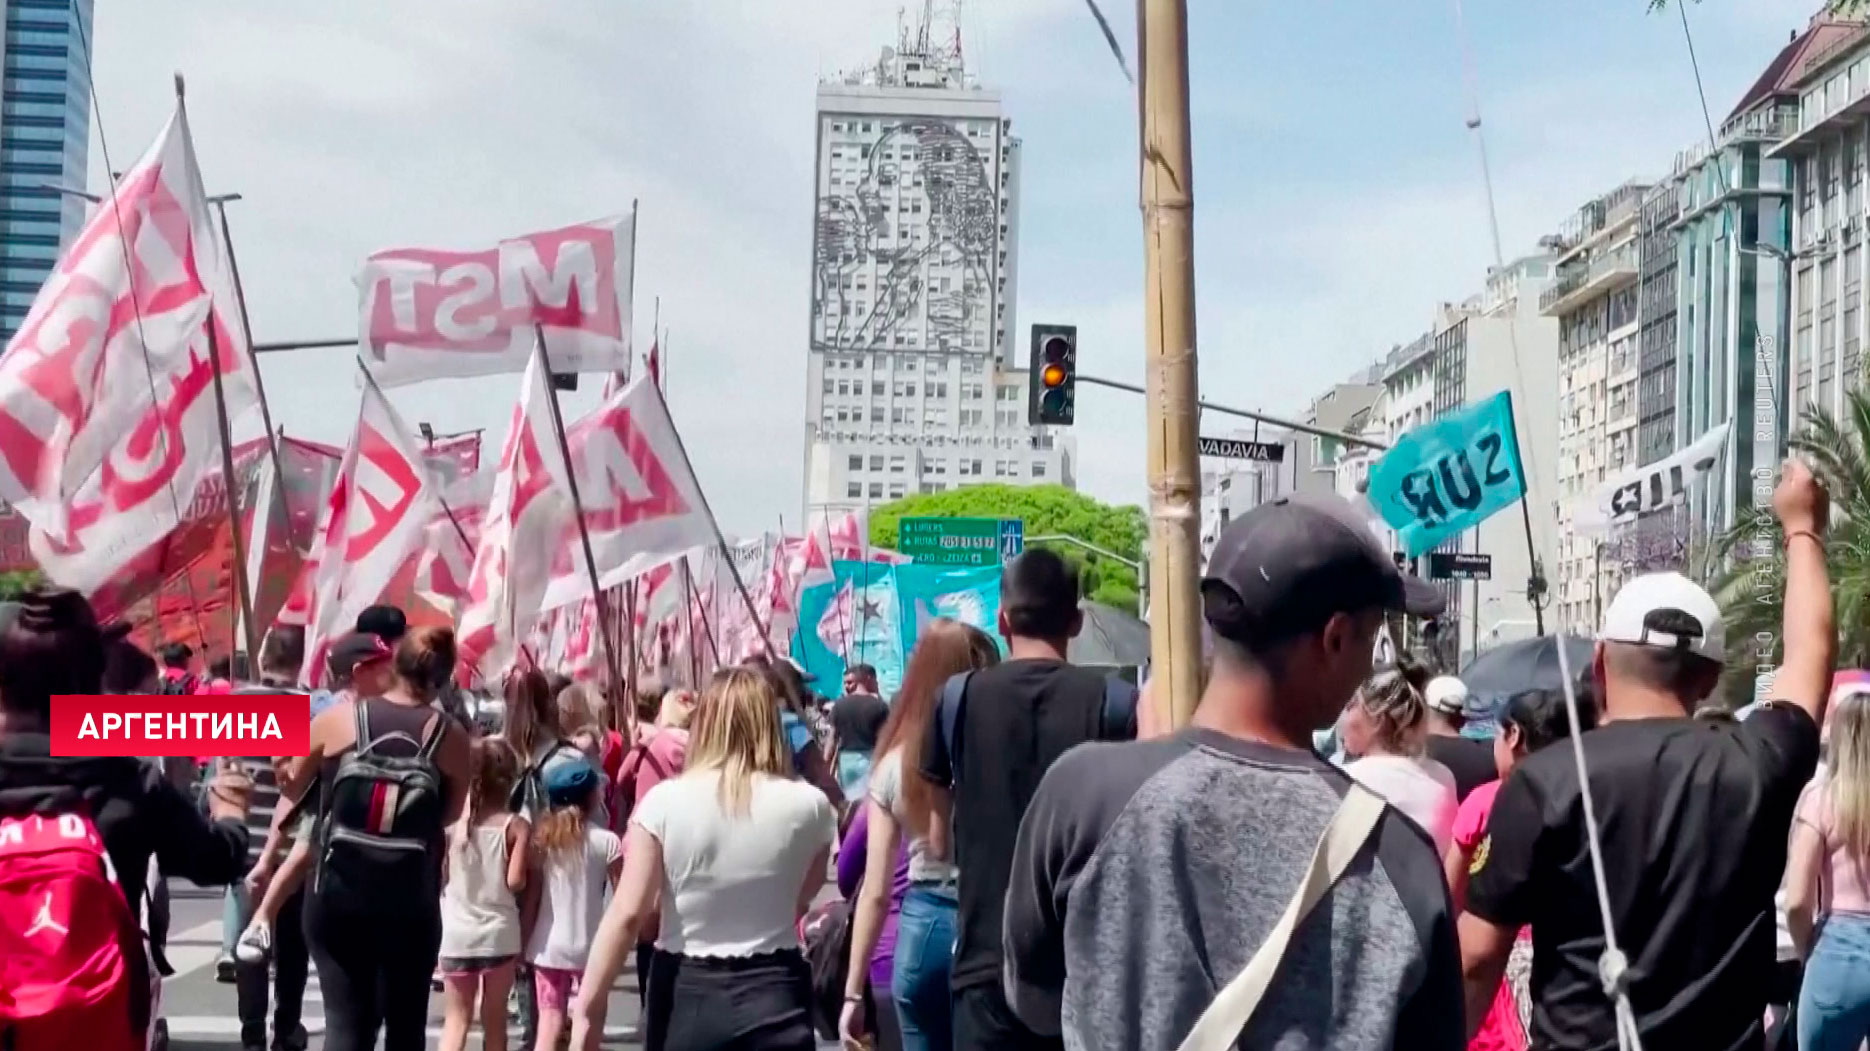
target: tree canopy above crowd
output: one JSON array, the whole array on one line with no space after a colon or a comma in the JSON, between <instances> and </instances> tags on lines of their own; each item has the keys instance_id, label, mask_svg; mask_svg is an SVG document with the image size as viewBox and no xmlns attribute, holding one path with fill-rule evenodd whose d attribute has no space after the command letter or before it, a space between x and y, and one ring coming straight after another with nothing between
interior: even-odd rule
<instances>
[{"instance_id":1,"label":"tree canopy above crowd","mask_svg":"<svg viewBox=\"0 0 1870 1051\"><path fill-rule=\"evenodd\" d=\"M1113 506L1059 485L1018 486L995 483L909 496L870 510L870 542L877 547L896 551L899 522L902 516L1012 518L1023 520L1026 536L1068 535L1141 562L1147 529L1144 511L1135 505ZM1035 545L1053 548L1080 566L1086 598L1132 613L1138 612L1139 587L1135 572L1127 566L1065 543Z\"/></svg>"}]
</instances>

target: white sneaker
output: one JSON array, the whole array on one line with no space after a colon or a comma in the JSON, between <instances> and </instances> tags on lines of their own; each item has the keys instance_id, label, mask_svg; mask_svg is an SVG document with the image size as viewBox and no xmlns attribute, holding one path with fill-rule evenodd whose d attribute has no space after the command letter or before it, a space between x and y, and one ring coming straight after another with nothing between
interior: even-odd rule
<instances>
[{"instance_id":1,"label":"white sneaker","mask_svg":"<svg viewBox=\"0 0 1870 1051\"><path fill-rule=\"evenodd\" d=\"M247 927L236 942L235 953L238 960L243 963L256 965L265 963L271 958L273 933L270 925L264 924L256 920Z\"/></svg>"}]
</instances>

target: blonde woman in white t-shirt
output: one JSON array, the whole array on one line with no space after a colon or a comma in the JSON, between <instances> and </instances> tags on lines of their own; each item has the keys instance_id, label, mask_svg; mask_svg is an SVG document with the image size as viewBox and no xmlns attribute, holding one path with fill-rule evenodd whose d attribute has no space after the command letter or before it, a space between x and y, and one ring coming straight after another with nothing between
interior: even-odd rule
<instances>
[{"instance_id":1,"label":"blonde woman in white t-shirt","mask_svg":"<svg viewBox=\"0 0 1870 1051\"><path fill-rule=\"evenodd\" d=\"M1445 856L1452 839L1459 804L1453 774L1445 765L1425 755L1429 727L1427 704L1422 690L1428 680L1427 670L1409 662L1372 677L1356 692L1339 724L1346 753L1354 758L1343 765L1346 772L1365 787L1376 793L1424 830L1433 840L1438 857Z\"/></svg>"},{"instance_id":2,"label":"blonde woman in white t-shirt","mask_svg":"<svg viewBox=\"0 0 1870 1051\"><path fill-rule=\"evenodd\" d=\"M605 996L636 944L639 925L660 907L661 929L650 971L645 1043L661 1051L697 1051L730 1046L748 1051L815 1051L810 1011L810 974L798 941L796 923L824 883L837 823L826 794L797 779L780 720L780 702L765 674L739 666L716 673L694 712L684 772L651 788L629 818L622 880L593 942L572 1024L572 1047L594 1050L601 1035Z\"/></svg>"}]
</instances>

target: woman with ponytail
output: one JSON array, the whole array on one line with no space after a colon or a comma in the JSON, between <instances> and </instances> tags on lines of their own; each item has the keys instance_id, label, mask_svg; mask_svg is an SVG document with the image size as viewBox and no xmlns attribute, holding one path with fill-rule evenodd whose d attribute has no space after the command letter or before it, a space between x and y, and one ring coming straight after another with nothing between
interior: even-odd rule
<instances>
[{"instance_id":1,"label":"woman with ponytail","mask_svg":"<svg viewBox=\"0 0 1870 1051\"><path fill-rule=\"evenodd\" d=\"M1357 690L1340 723L1345 751L1353 758L1343 766L1346 772L1419 825L1433 840L1438 856L1445 856L1452 841L1458 802L1454 775L1445 765L1427 757L1428 709L1423 691L1430 677L1426 668L1406 660L1393 669L1378 673Z\"/></svg>"}]
</instances>

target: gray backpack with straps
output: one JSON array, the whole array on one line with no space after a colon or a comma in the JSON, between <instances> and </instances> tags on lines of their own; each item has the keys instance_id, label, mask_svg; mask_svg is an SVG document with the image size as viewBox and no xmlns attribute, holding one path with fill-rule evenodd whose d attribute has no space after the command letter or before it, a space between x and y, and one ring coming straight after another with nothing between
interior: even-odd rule
<instances>
[{"instance_id":1,"label":"gray backpack with straps","mask_svg":"<svg viewBox=\"0 0 1870 1051\"><path fill-rule=\"evenodd\" d=\"M439 845L443 837L445 793L434 755L446 730L447 717L434 711L419 739L399 730L375 736L371 733L368 701L355 701L356 747L340 759L330 784L324 787L317 839L318 861L312 889L324 899L349 904L352 910L402 916L426 899L430 909L439 893ZM402 741L413 754L391 755L384 746Z\"/></svg>"}]
</instances>

